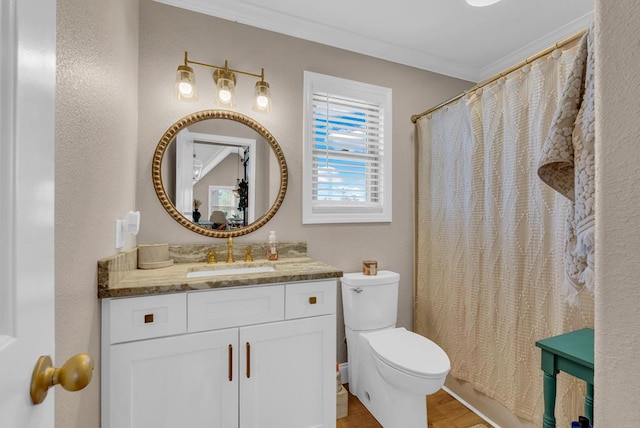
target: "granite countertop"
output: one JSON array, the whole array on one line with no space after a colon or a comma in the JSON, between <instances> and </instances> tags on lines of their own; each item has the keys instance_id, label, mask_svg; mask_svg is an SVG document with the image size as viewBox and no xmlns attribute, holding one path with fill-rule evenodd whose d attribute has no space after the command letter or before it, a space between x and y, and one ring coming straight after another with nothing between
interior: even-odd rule
<instances>
[{"instance_id":1,"label":"granite countertop","mask_svg":"<svg viewBox=\"0 0 640 428\"><path fill-rule=\"evenodd\" d=\"M171 266L157 269L137 269L133 266L119 266L115 258L105 259L98 262L98 298L105 298L148 295L231 287L252 286L286 282L316 280L342 277L342 271L304 255L296 257L286 257L276 261L269 261L265 259L257 259L252 262L237 262L230 264L223 262L209 264L205 262L194 262L176 263ZM226 275L222 274L214 276L187 278L187 272L207 270L220 270L252 267L269 266L275 268L273 272L250 273ZM124 261L125 257L120 258Z\"/></svg>"}]
</instances>

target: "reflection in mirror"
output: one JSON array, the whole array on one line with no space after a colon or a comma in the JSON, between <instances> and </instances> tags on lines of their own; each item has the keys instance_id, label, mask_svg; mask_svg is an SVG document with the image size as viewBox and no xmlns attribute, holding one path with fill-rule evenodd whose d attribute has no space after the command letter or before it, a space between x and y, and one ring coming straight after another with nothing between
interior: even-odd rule
<instances>
[{"instance_id":1,"label":"reflection in mirror","mask_svg":"<svg viewBox=\"0 0 640 428\"><path fill-rule=\"evenodd\" d=\"M255 202L256 182L264 183L268 182L269 159L268 154L260 159L259 171L261 180L256 178L256 139L192 132L188 127L178 133L174 142L176 154L175 167L176 185L174 203L177 209L187 218L191 217L202 225L211 220L212 214L217 211L223 212L226 219L224 223L233 228L245 226L255 220L256 200ZM204 217L205 221L198 221L194 218L193 205L194 199L203 202L204 207L200 206L199 211ZM269 206L259 208L265 213ZM270 189L262 189L268 193Z\"/></svg>"},{"instance_id":2,"label":"reflection in mirror","mask_svg":"<svg viewBox=\"0 0 640 428\"><path fill-rule=\"evenodd\" d=\"M281 205L287 185L287 168L281 149L276 141L266 129L252 119L238 113L220 110L206 110L183 118L167 130L156 149L152 170L156 192L166 210L181 224L191 230L204 235L217 237L238 236L256 230L269 220Z\"/></svg>"}]
</instances>

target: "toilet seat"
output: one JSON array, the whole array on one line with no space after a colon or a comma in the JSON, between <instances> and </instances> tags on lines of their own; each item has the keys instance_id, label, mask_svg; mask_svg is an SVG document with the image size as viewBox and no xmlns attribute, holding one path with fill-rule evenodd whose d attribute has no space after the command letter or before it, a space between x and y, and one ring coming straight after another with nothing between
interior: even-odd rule
<instances>
[{"instance_id":1,"label":"toilet seat","mask_svg":"<svg viewBox=\"0 0 640 428\"><path fill-rule=\"evenodd\" d=\"M404 328L396 328L367 334L367 338L373 352L374 356L393 368L409 375L424 378L439 378L447 374L450 369L450 361L446 353L436 344L430 340L418 334L408 331Z\"/></svg>"}]
</instances>

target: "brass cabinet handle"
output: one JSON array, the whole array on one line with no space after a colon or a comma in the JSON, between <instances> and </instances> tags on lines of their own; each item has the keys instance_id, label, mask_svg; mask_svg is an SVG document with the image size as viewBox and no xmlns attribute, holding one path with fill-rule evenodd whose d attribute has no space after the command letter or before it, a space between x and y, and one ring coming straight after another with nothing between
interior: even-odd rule
<instances>
[{"instance_id":1,"label":"brass cabinet handle","mask_svg":"<svg viewBox=\"0 0 640 428\"><path fill-rule=\"evenodd\" d=\"M84 388L90 383L94 367L94 361L90 354L77 354L65 362L63 366L59 368L52 367L52 361L50 356L40 356L32 374L30 393L33 404L39 404L43 402L47 395L48 388L58 384L68 391L78 391Z\"/></svg>"},{"instance_id":2,"label":"brass cabinet handle","mask_svg":"<svg viewBox=\"0 0 640 428\"><path fill-rule=\"evenodd\" d=\"M250 344L249 342L246 342L246 377L249 378L250 378Z\"/></svg>"},{"instance_id":3,"label":"brass cabinet handle","mask_svg":"<svg viewBox=\"0 0 640 428\"><path fill-rule=\"evenodd\" d=\"M311 296L313 297L309 297L309 303L312 304L312 305L317 303L317 299L316 296Z\"/></svg>"},{"instance_id":4,"label":"brass cabinet handle","mask_svg":"<svg viewBox=\"0 0 640 428\"><path fill-rule=\"evenodd\" d=\"M229 344L228 347L228 379L231 383L233 379L233 373L232 375L233 369L233 361L232 363L233 357L233 348L231 344Z\"/></svg>"}]
</instances>

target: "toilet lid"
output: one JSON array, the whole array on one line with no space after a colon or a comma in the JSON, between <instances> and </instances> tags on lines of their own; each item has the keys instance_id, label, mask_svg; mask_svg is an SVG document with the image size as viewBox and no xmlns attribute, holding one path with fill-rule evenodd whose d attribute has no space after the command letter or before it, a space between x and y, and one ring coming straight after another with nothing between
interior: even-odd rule
<instances>
[{"instance_id":1,"label":"toilet lid","mask_svg":"<svg viewBox=\"0 0 640 428\"><path fill-rule=\"evenodd\" d=\"M430 340L418 334L408 331L404 328L397 328L373 333L367 335L371 347L375 355L391 366L399 370L422 377L437 377L447 373L450 369L450 361L446 353L436 344Z\"/></svg>"},{"instance_id":2,"label":"toilet lid","mask_svg":"<svg viewBox=\"0 0 640 428\"><path fill-rule=\"evenodd\" d=\"M344 274L340 281L344 284L351 286L366 286L390 284L399 281L400 275L396 272L381 270L375 275L365 275L359 272Z\"/></svg>"}]
</instances>

